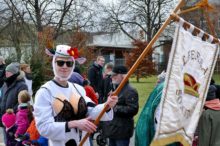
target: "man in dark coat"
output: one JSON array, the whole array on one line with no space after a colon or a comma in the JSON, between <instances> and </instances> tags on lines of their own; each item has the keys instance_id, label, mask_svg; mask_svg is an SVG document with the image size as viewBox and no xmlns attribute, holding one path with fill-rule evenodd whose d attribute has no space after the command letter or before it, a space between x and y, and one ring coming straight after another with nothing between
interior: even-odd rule
<instances>
[{"instance_id":1,"label":"man in dark coat","mask_svg":"<svg viewBox=\"0 0 220 146\"><path fill-rule=\"evenodd\" d=\"M104 57L102 56L98 56L97 59L89 69L88 74L88 78L90 82L90 85L93 87L99 98L99 103L101 103L102 99L102 89L101 85L102 87L103 76L102 71L105 61Z\"/></svg>"},{"instance_id":2,"label":"man in dark coat","mask_svg":"<svg viewBox=\"0 0 220 146\"><path fill-rule=\"evenodd\" d=\"M107 99L111 90L112 90L112 84L111 73L114 66L115 65L111 62L110 62L106 64L104 68L104 72L103 81L102 89L103 101L102 100L103 104Z\"/></svg>"},{"instance_id":3,"label":"man in dark coat","mask_svg":"<svg viewBox=\"0 0 220 146\"><path fill-rule=\"evenodd\" d=\"M112 121L106 122L104 123L105 125L103 129L103 132L105 136L109 138L109 146L129 146L130 138L132 137L134 128L134 121L133 117L137 114L139 106L138 103L138 94L136 90L127 82L124 86L120 93L118 94L119 100L118 98L118 102L114 108L114 117ZM127 68L124 66L116 66L113 68L112 75L112 79L113 89L116 89L127 73Z\"/></svg>"},{"instance_id":4,"label":"man in dark coat","mask_svg":"<svg viewBox=\"0 0 220 146\"><path fill-rule=\"evenodd\" d=\"M28 90L27 86L25 83L24 79L24 75L22 74L20 74L19 63L10 63L6 68L5 76L4 81L4 83L2 87L2 93L0 99L0 119L4 113L5 113L7 109L11 108L12 109L16 112L17 111L18 103L18 94L23 90ZM6 140L5 138L4 140Z\"/></svg>"}]
</instances>

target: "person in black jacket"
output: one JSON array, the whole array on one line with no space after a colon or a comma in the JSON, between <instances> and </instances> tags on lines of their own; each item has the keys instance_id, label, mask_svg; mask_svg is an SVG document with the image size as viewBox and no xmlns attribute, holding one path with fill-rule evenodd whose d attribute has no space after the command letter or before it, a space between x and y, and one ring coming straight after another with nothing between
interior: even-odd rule
<instances>
[{"instance_id":1,"label":"person in black jacket","mask_svg":"<svg viewBox=\"0 0 220 146\"><path fill-rule=\"evenodd\" d=\"M3 57L1 55L0 58L0 90L1 88L4 83L5 69L5 62Z\"/></svg>"},{"instance_id":2,"label":"person in black jacket","mask_svg":"<svg viewBox=\"0 0 220 146\"><path fill-rule=\"evenodd\" d=\"M102 89L102 93L103 97L102 102L103 104L107 99L111 90L112 90L112 84L111 73L114 66L115 65L111 62L110 62L106 64L104 68L103 82Z\"/></svg>"},{"instance_id":3,"label":"person in black jacket","mask_svg":"<svg viewBox=\"0 0 220 146\"><path fill-rule=\"evenodd\" d=\"M101 88L103 79L102 71L105 61L104 57L102 56L98 56L97 59L89 69L88 72L88 78L90 82L90 84L94 89L99 98L99 103L101 103L103 95L102 94L102 86Z\"/></svg>"},{"instance_id":4,"label":"person in black jacket","mask_svg":"<svg viewBox=\"0 0 220 146\"><path fill-rule=\"evenodd\" d=\"M109 138L109 146L129 146L130 138L132 137L134 128L134 121L133 117L138 113L139 104L138 103L138 94L136 90L127 82L122 89L118 95L118 102L114 108L114 117L112 121L109 121L104 123L105 125L103 129L103 133L105 136ZM124 66L115 66L113 69L111 79L112 77L113 90L115 90L126 75L127 73L127 68Z\"/></svg>"}]
</instances>

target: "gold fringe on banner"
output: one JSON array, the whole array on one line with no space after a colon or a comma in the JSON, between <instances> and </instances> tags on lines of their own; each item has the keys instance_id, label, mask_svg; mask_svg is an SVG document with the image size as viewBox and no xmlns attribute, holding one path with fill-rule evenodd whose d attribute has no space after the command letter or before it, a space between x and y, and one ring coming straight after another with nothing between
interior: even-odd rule
<instances>
[{"instance_id":1,"label":"gold fringe on banner","mask_svg":"<svg viewBox=\"0 0 220 146\"><path fill-rule=\"evenodd\" d=\"M172 143L176 142L180 142L183 146L190 146L189 142L186 141L184 137L180 134L175 134L175 135L167 137L168 138L161 138L158 140L153 141L150 146L165 146Z\"/></svg>"}]
</instances>

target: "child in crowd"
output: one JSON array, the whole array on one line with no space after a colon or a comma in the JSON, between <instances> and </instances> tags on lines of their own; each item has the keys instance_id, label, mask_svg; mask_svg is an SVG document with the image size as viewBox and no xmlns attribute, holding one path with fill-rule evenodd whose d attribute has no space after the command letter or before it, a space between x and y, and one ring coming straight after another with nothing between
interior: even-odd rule
<instances>
[{"instance_id":1,"label":"child in crowd","mask_svg":"<svg viewBox=\"0 0 220 146\"><path fill-rule=\"evenodd\" d=\"M15 125L16 121L16 115L14 113L13 109L7 109L5 114L2 117L2 122L3 124L6 128L6 145L9 146L15 146L17 142L15 139L15 136L14 135L17 128L16 123Z\"/></svg>"},{"instance_id":2,"label":"child in crowd","mask_svg":"<svg viewBox=\"0 0 220 146\"><path fill-rule=\"evenodd\" d=\"M33 79L30 66L29 64L20 64L20 69L24 74L24 79L26 84L28 88L28 93L29 93L31 97L30 101L31 105L33 105L33 101L32 97L33 93L32 88L32 81Z\"/></svg>"},{"instance_id":3,"label":"child in crowd","mask_svg":"<svg viewBox=\"0 0 220 146\"><path fill-rule=\"evenodd\" d=\"M29 103L31 97L30 96L27 90L25 90L21 91L18 95L18 101L19 105L18 106L18 110L16 114L16 119L17 131L16 129L15 137L19 137L17 136L25 134L26 131L33 118L32 109L30 104Z\"/></svg>"},{"instance_id":4,"label":"child in crowd","mask_svg":"<svg viewBox=\"0 0 220 146\"><path fill-rule=\"evenodd\" d=\"M87 96L96 104L98 104L98 97L97 99L98 95L98 94L95 93L95 91L91 85L90 87L90 83L89 80L85 79L83 82L83 86L86 92L86 96Z\"/></svg>"},{"instance_id":5,"label":"child in crowd","mask_svg":"<svg viewBox=\"0 0 220 146\"><path fill-rule=\"evenodd\" d=\"M36 146L34 145L38 146L36 145L44 146L48 146L48 140L39 134L39 133L36 127L35 120L36 119L33 119L25 134L26 140L21 143L24 145L31 145Z\"/></svg>"},{"instance_id":6,"label":"child in crowd","mask_svg":"<svg viewBox=\"0 0 220 146\"><path fill-rule=\"evenodd\" d=\"M90 87L90 81L86 79L83 81L83 86L86 92L86 96L88 96L97 106L98 102L98 98L97 98L99 95L97 93L96 94L94 89L91 85ZM92 134L89 139L90 139L90 145L93 146L93 142L92 142L94 134Z\"/></svg>"}]
</instances>

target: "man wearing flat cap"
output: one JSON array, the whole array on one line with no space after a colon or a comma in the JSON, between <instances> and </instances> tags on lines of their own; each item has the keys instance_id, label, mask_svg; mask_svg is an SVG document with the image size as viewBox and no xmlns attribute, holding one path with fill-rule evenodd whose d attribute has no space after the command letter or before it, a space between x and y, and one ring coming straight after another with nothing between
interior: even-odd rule
<instances>
[{"instance_id":1,"label":"man wearing flat cap","mask_svg":"<svg viewBox=\"0 0 220 146\"><path fill-rule=\"evenodd\" d=\"M114 108L114 117L112 121L109 121L104 123L105 125L103 131L105 136L109 138L109 146L129 146L130 138L132 137L134 128L134 122L133 117L137 114L139 106L138 103L138 94L136 90L132 87L130 85L128 81L124 86L123 88L118 95L118 102ZM121 82L124 79L126 75L128 70L125 66L115 66L112 71L111 75L113 87L113 90L115 90Z\"/></svg>"}]
</instances>

